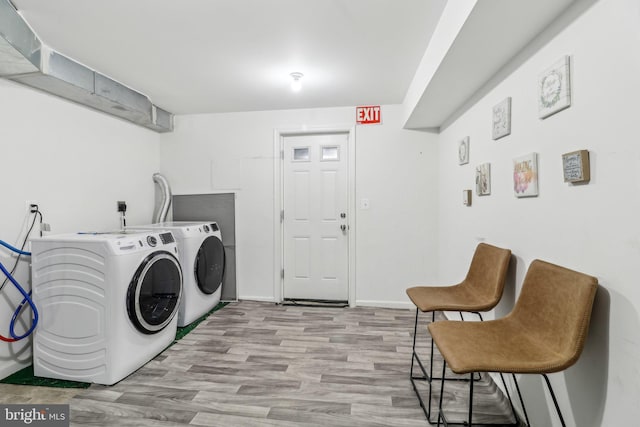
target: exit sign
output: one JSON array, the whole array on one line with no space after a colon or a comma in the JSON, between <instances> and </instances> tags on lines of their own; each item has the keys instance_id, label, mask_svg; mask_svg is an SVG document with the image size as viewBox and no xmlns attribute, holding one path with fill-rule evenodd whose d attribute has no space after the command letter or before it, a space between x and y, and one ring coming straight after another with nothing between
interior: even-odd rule
<instances>
[{"instance_id":1,"label":"exit sign","mask_svg":"<svg viewBox=\"0 0 640 427\"><path fill-rule=\"evenodd\" d=\"M356 122L359 124L377 124L381 123L381 110L380 106L357 106L356 109Z\"/></svg>"}]
</instances>

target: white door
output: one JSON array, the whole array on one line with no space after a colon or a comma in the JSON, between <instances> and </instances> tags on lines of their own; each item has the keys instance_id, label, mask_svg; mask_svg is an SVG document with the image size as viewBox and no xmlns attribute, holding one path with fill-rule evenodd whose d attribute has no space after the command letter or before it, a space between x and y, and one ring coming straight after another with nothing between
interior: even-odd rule
<instances>
[{"instance_id":1,"label":"white door","mask_svg":"<svg viewBox=\"0 0 640 427\"><path fill-rule=\"evenodd\" d=\"M283 145L284 153L284 221L284 299L348 300L348 259L347 176L347 133L291 136L285 136Z\"/></svg>"}]
</instances>

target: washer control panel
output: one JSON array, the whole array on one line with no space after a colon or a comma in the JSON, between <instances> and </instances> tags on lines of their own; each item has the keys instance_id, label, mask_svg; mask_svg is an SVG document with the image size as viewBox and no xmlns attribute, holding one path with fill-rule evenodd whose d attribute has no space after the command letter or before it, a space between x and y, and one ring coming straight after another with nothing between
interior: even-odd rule
<instances>
[{"instance_id":1,"label":"washer control panel","mask_svg":"<svg viewBox=\"0 0 640 427\"><path fill-rule=\"evenodd\" d=\"M174 243L175 241L173 234L170 232L165 232L167 233L162 233L159 235L160 239L164 245L165 244Z\"/></svg>"}]
</instances>

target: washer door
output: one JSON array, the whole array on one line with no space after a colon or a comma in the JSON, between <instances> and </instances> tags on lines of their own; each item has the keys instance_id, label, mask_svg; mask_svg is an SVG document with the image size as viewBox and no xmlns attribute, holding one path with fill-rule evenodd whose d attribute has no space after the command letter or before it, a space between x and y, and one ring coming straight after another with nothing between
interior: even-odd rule
<instances>
[{"instance_id":1,"label":"washer door","mask_svg":"<svg viewBox=\"0 0 640 427\"><path fill-rule=\"evenodd\" d=\"M224 247L220 239L214 236L209 236L204 240L197 253L195 263L195 273L197 285L202 292L208 295L214 293L221 286L225 268L225 254Z\"/></svg>"},{"instance_id":2,"label":"washer door","mask_svg":"<svg viewBox=\"0 0 640 427\"><path fill-rule=\"evenodd\" d=\"M182 272L178 261L171 253L164 251L159 251L151 254L143 261L137 270L129 286L127 296L127 310L130 319L137 329L146 334L154 334L165 328L177 313L182 292Z\"/></svg>"}]
</instances>

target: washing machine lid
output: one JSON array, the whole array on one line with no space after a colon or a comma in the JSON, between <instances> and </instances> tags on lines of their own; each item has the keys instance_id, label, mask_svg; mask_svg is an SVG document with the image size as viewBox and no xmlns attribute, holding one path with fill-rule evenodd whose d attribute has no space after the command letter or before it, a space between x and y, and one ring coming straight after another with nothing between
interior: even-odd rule
<instances>
[{"instance_id":1,"label":"washing machine lid","mask_svg":"<svg viewBox=\"0 0 640 427\"><path fill-rule=\"evenodd\" d=\"M194 266L197 285L202 292L208 295L212 294L217 291L222 284L225 268L225 251L221 240L216 236L208 236L201 244L196 255Z\"/></svg>"},{"instance_id":2,"label":"washing machine lid","mask_svg":"<svg viewBox=\"0 0 640 427\"><path fill-rule=\"evenodd\" d=\"M153 334L161 331L169 324L178 311L182 292L182 272L179 262L171 253L164 251L157 251L146 257L140 265L130 283L127 294L127 311L132 324L141 332L147 334Z\"/></svg>"}]
</instances>

